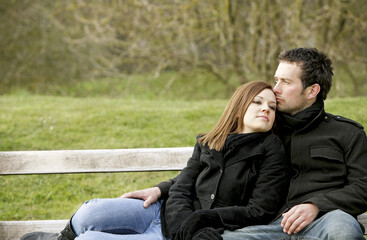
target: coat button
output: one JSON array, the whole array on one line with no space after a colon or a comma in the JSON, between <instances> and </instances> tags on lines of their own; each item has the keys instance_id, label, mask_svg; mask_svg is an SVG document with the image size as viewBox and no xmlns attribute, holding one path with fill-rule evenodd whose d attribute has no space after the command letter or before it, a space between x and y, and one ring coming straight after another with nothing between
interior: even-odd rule
<instances>
[{"instance_id":1,"label":"coat button","mask_svg":"<svg viewBox=\"0 0 367 240\"><path fill-rule=\"evenodd\" d=\"M213 200L215 196L214 194L211 194L211 199Z\"/></svg>"}]
</instances>

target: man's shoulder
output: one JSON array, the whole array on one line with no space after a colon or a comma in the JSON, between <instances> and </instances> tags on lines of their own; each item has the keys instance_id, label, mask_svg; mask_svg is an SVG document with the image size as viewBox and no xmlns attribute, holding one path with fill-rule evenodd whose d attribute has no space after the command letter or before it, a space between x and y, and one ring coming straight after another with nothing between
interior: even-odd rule
<instances>
[{"instance_id":1,"label":"man's shoulder","mask_svg":"<svg viewBox=\"0 0 367 240\"><path fill-rule=\"evenodd\" d=\"M326 118L330 118L337 121L338 122L342 123L351 124L356 127L363 129L364 128L363 125L355 121L348 118L342 117L344 116L329 114L331 113L324 113L326 114Z\"/></svg>"}]
</instances>

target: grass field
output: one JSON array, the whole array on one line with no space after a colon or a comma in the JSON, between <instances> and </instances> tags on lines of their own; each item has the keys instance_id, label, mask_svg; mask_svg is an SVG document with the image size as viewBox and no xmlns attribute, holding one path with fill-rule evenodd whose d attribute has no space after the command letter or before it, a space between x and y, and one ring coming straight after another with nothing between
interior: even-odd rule
<instances>
[{"instance_id":1,"label":"grass field","mask_svg":"<svg viewBox=\"0 0 367 240\"><path fill-rule=\"evenodd\" d=\"M223 110L227 101L223 100L188 101L146 100L100 97L83 98L43 96L21 94L0 96L0 133L0 151L35 150L64 149L101 149L193 146L197 133L208 131L214 124ZM99 174L82 174L10 176L0 176L0 220L41 219L67 219L74 213L85 200L100 197L117 197L128 191L150 187L161 181L175 176L178 172L159 172L155 173L121 173ZM331 99L326 101L326 110L334 114L339 114L357 121L367 127L367 97L362 98Z\"/></svg>"}]
</instances>

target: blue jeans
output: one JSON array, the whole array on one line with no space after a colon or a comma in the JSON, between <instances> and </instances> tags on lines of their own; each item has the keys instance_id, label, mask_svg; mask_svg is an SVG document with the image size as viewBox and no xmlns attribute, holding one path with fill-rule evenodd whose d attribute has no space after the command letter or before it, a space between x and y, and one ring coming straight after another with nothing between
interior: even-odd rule
<instances>
[{"instance_id":1,"label":"blue jeans","mask_svg":"<svg viewBox=\"0 0 367 240\"><path fill-rule=\"evenodd\" d=\"M71 220L72 227L77 236L76 240L102 240L144 240L164 240L161 230L160 214L161 202L157 202L145 209L142 200L123 198L115 198L111 199L95 199L85 202L74 215Z\"/></svg>"},{"instance_id":2,"label":"blue jeans","mask_svg":"<svg viewBox=\"0 0 367 240\"><path fill-rule=\"evenodd\" d=\"M298 233L296 234L289 235L283 232L283 229L280 225L282 217L268 225L251 226L233 231L225 231L223 235L222 234L224 240L365 240L360 226L356 219L350 215L340 210L334 210L315 220Z\"/></svg>"}]
</instances>

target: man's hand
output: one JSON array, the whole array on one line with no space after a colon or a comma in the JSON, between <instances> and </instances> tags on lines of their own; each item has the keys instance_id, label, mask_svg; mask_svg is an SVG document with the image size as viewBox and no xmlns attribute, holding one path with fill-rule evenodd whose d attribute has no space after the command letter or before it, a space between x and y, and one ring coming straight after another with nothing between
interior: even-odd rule
<instances>
[{"instance_id":1,"label":"man's hand","mask_svg":"<svg viewBox=\"0 0 367 240\"><path fill-rule=\"evenodd\" d=\"M158 200L161 195L161 190L157 187L152 187L154 188L150 188L142 190L126 193L121 196L123 198L133 198L145 200L144 201L143 205L145 209L146 208L150 206L150 205Z\"/></svg>"},{"instance_id":2,"label":"man's hand","mask_svg":"<svg viewBox=\"0 0 367 240\"><path fill-rule=\"evenodd\" d=\"M283 231L288 234L297 233L300 231L309 224L315 219L319 212L318 208L315 204L309 203L305 204L296 205L287 212L282 215L283 217L283 221L282 219L281 226L283 227Z\"/></svg>"}]
</instances>

